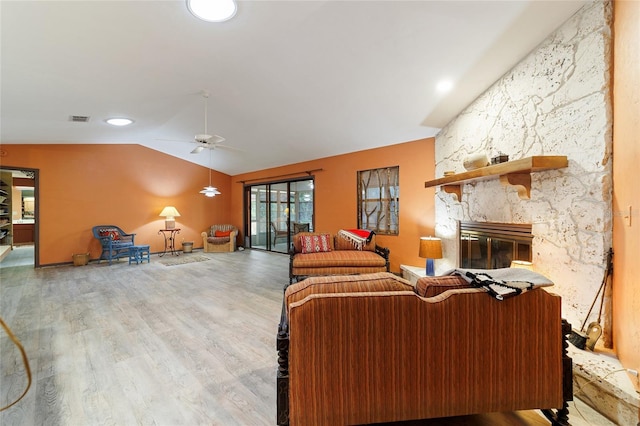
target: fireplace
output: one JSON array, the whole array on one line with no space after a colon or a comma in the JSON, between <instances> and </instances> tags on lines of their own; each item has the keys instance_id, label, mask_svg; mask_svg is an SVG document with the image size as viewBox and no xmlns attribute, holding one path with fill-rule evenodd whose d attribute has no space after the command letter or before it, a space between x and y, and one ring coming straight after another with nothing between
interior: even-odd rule
<instances>
[{"instance_id":1,"label":"fireplace","mask_svg":"<svg viewBox=\"0 0 640 426\"><path fill-rule=\"evenodd\" d=\"M469 222L459 221L460 255L460 268L491 269L509 267L514 260L532 261L532 243L531 224L496 223L486 222Z\"/></svg>"}]
</instances>

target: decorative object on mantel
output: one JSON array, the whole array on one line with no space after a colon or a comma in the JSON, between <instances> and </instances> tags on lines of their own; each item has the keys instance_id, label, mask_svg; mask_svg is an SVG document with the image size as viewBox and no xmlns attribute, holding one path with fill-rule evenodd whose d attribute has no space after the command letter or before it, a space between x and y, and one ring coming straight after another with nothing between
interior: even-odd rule
<instances>
[{"instance_id":1,"label":"decorative object on mantel","mask_svg":"<svg viewBox=\"0 0 640 426\"><path fill-rule=\"evenodd\" d=\"M455 173L454 169L449 171L445 171L443 175L445 176L445 177L454 175Z\"/></svg>"},{"instance_id":2,"label":"decorative object on mantel","mask_svg":"<svg viewBox=\"0 0 640 426\"><path fill-rule=\"evenodd\" d=\"M435 276L434 259L442 259L442 250L441 239L437 238L427 237L421 237L420 241L419 252L419 257L426 258L426 272L427 276Z\"/></svg>"},{"instance_id":3,"label":"decorative object on mantel","mask_svg":"<svg viewBox=\"0 0 640 426\"><path fill-rule=\"evenodd\" d=\"M533 156L525 158L488 166L473 170L425 182L425 188L437 186L442 186L443 191L456 195L458 200L461 200L462 188L463 184L475 181L491 179L499 176L500 180L503 185L511 185L516 186L518 190L518 194L521 199L530 199L531 177L531 173L547 170L563 168L568 166L568 161L566 156Z\"/></svg>"},{"instance_id":4,"label":"decorative object on mantel","mask_svg":"<svg viewBox=\"0 0 640 426\"><path fill-rule=\"evenodd\" d=\"M498 164L506 162L509 160L509 156L508 155L501 152L499 152L497 156L491 158L491 164Z\"/></svg>"},{"instance_id":5,"label":"decorative object on mantel","mask_svg":"<svg viewBox=\"0 0 640 426\"><path fill-rule=\"evenodd\" d=\"M485 153L475 153L477 154L472 154L466 157L463 161L463 167L468 171L474 170L480 168L485 167L489 165L489 159Z\"/></svg>"}]
</instances>

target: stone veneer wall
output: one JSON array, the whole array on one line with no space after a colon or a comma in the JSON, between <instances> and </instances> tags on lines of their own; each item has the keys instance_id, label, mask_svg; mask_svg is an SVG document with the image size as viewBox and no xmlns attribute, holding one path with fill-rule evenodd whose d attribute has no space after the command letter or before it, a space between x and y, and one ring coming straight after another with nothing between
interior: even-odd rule
<instances>
[{"instance_id":1,"label":"stone veneer wall","mask_svg":"<svg viewBox=\"0 0 640 426\"><path fill-rule=\"evenodd\" d=\"M472 153L486 152L489 158L500 152L507 153L512 160L537 155L567 155L569 164L568 168L532 174L531 200L520 200L514 187L502 187L498 179L463 185L462 201L441 190L436 191L436 234L443 239L444 259L438 261L438 273L457 266L459 247L456 237L458 220L516 223L531 223L533 235L533 260L535 269L555 282L552 291L563 296L563 314L578 330L603 280L606 254L612 245L612 220L611 213L612 193L611 170L612 118L610 91L610 75L612 7L609 1L596 1L587 4L516 66L470 105L436 136L436 179L448 170L463 171L463 159ZM591 318L597 317L598 304Z\"/></svg>"}]
</instances>

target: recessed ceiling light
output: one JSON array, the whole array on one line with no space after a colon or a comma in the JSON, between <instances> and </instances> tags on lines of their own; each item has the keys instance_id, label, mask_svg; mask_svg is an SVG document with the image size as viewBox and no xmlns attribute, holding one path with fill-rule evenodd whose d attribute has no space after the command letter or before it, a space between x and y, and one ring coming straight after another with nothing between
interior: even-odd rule
<instances>
[{"instance_id":1,"label":"recessed ceiling light","mask_svg":"<svg viewBox=\"0 0 640 426\"><path fill-rule=\"evenodd\" d=\"M125 126L129 125L133 123L133 120L132 120L128 118L110 118L106 120L107 123L114 126Z\"/></svg>"},{"instance_id":2,"label":"recessed ceiling light","mask_svg":"<svg viewBox=\"0 0 640 426\"><path fill-rule=\"evenodd\" d=\"M447 79L439 81L436 86L436 90L440 93L446 93L450 91L453 87L454 85L452 80Z\"/></svg>"},{"instance_id":3,"label":"recessed ceiling light","mask_svg":"<svg viewBox=\"0 0 640 426\"><path fill-rule=\"evenodd\" d=\"M187 0L187 6L189 11L196 17L202 20L210 22L222 22L231 19L236 14L237 6L234 0Z\"/></svg>"}]
</instances>

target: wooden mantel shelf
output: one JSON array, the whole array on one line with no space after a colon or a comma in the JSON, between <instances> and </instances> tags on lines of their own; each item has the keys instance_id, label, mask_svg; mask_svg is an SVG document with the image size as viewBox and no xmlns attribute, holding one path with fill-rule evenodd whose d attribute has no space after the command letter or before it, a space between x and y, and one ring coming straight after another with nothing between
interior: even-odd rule
<instances>
[{"instance_id":1,"label":"wooden mantel shelf","mask_svg":"<svg viewBox=\"0 0 640 426\"><path fill-rule=\"evenodd\" d=\"M461 200L462 188L463 184L477 181L490 179L498 177L503 185L512 185L517 187L519 197L522 199L530 199L531 177L531 173L546 170L563 168L568 166L568 161L566 156L533 156L521 159L488 166L457 174L425 182L425 188L437 186L442 186L443 191L456 195L458 200Z\"/></svg>"}]
</instances>

